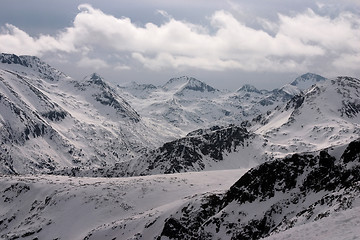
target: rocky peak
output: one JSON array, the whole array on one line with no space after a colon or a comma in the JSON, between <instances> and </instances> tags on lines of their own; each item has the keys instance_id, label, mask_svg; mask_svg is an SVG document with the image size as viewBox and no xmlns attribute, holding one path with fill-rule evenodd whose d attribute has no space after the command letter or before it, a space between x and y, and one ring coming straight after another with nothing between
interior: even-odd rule
<instances>
[{"instance_id":1,"label":"rocky peak","mask_svg":"<svg viewBox=\"0 0 360 240\"><path fill-rule=\"evenodd\" d=\"M21 55L23 56L18 56L14 54L9 54L3 53L1 54L0 55L0 63L12 65L19 65L28 68L32 70L42 78L53 81L58 81L59 79L67 77L65 74L54 68L49 65L41 60L37 57L33 56Z\"/></svg>"},{"instance_id":2,"label":"rocky peak","mask_svg":"<svg viewBox=\"0 0 360 240\"><path fill-rule=\"evenodd\" d=\"M163 87L164 89L169 90L177 90L177 95L183 95L185 91L191 90L189 91L209 92L214 92L218 91L218 90L195 78L186 76L182 76L182 77L170 79Z\"/></svg>"},{"instance_id":3,"label":"rocky peak","mask_svg":"<svg viewBox=\"0 0 360 240\"><path fill-rule=\"evenodd\" d=\"M1 63L10 64L18 64L23 66L28 67L28 65L26 61L22 59L18 56L14 54L10 54L2 53L0 56L0 61Z\"/></svg>"},{"instance_id":4,"label":"rocky peak","mask_svg":"<svg viewBox=\"0 0 360 240\"><path fill-rule=\"evenodd\" d=\"M96 73L92 73L90 76L85 78L87 81L87 82L98 85L104 87L106 86L106 83L105 83L100 75Z\"/></svg>"},{"instance_id":5,"label":"rocky peak","mask_svg":"<svg viewBox=\"0 0 360 240\"><path fill-rule=\"evenodd\" d=\"M243 91L241 92L254 92L260 94L261 94L261 90L260 92L255 86L248 84L243 85L239 90L238 88L237 92Z\"/></svg>"}]
</instances>

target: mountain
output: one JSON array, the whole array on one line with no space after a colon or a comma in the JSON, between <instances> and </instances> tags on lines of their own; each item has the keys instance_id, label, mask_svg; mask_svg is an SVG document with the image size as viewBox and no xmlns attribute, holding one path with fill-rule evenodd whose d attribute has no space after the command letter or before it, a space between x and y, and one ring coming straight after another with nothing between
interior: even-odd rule
<instances>
[{"instance_id":1,"label":"mountain","mask_svg":"<svg viewBox=\"0 0 360 240\"><path fill-rule=\"evenodd\" d=\"M301 90L304 90L309 88L313 85L319 83L321 83L327 80L327 79L319 75L312 73L307 73L298 77L293 81L289 84L296 87Z\"/></svg>"},{"instance_id":2,"label":"mountain","mask_svg":"<svg viewBox=\"0 0 360 240\"><path fill-rule=\"evenodd\" d=\"M184 77L174 78L171 79L161 87L167 91L175 91L174 95L179 96L190 95L193 93L199 93L197 92L206 93L213 93L218 92L220 91L196 79L191 77L183 76Z\"/></svg>"},{"instance_id":3,"label":"mountain","mask_svg":"<svg viewBox=\"0 0 360 240\"><path fill-rule=\"evenodd\" d=\"M82 79L74 79L48 65L36 57L0 54L0 239L246 239L310 239L330 236L335 239L355 239L359 236L360 184L360 79L349 77L326 79L314 74L306 74L273 91L259 90L248 84L234 92L219 90L191 77L172 78L163 86L133 83L115 87L95 72Z\"/></svg>"},{"instance_id":4,"label":"mountain","mask_svg":"<svg viewBox=\"0 0 360 240\"><path fill-rule=\"evenodd\" d=\"M6 68L14 71L18 71L25 76L29 75L33 77L40 77L40 78L52 81L57 81L61 79L66 77L66 75L58 70L52 67L46 63L42 61L37 57L33 56L19 56L12 54L8 54L2 53L0 56L0 63L7 64ZM25 67L26 70L24 72L22 67ZM33 71L29 71L30 68Z\"/></svg>"},{"instance_id":5,"label":"mountain","mask_svg":"<svg viewBox=\"0 0 360 240\"><path fill-rule=\"evenodd\" d=\"M215 126L209 129L200 129L189 133L187 136L164 144L160 147L147 152L139 157L126 162L117 163L113 166L88 170L83 168L72 168L54 172L56 174L71 176L104 177L113 177L136 176L186 172L215 170L248 168L259 164L262 160L258 159L257 149L258 139L255 135L249 132L243 127L231 125L226 127Z\"/></svg>"},{"instance_id":6,"label":"mountain","mask_svg":"<svg viewBox=\"0 0 360 240\"><path fill-rule=\"evenodd\" d=\"M120 178L74 178L50 175L4 176L0 178L0 205L2 210L0 214L0 236L4 239L118 239L258 239L267 236L271 239L286 239L300 235L299 239L317 239L332 233L335 238L355 239L360 233L358 226L360 205L358 200L360 196L359 180L360 172L360 140L355 140L348 144L311 153L297 154L262 164L248 171L240 170L215 171Z\"/></svg>"},{"instance_id":7,"label":"mountain","mask_svg":"<svg viewBox=\"0 0 360 240\"><path fill-rule=\"evenodd\" d=\"M263 93L254 86L249 84L246 84L244 85L239 89L236 91L239 92L256 93L260 94Z\"/></svg>"},{"instance_id":8,"label":"mountain","mask_svg":"<svg viewBox=\"0 0 360 240\"><path fill-rule=\"evenodd\" d=\"M250 121L245 121L240 125L232 125L225 127L216 126L206 129L199 129L188 134L184 137L167 143L155 150L148 152L136 159L120 164L115 168L102 169L99 173L90 173L99 176L117 176L158 174L182 172L240 168L251 167L267 161L282 158L290 154L319 151L327 147L334 147L346 144L357 138L360 132L360 116L359 111L360 82L357 78L339 77L314 86L305 92L299 92L295 95L285 104L265 113Z\"/></svg>"},{"instance_id":9,"label":"mountain","mask_svg":"<svg viewBox=\"0 0 360 240\"><path fill-rule=\"evenodd\" d=\"M142 116L157 124L161 123L161 125L173 132L173 136L178 137L184 137L188 132L203 128L209 128L215 125L224 125L233 124L237 125L246 120L250 120L259 115L287 102L295 95L301 92L297 87L288 84L279 89L271 91L256 89L253 85L246 84L236 91L232 92L216 89L203 82L192 77L184 76L177 78L172 78L162 86L130 84L123 86L118 86L125 98L136 110Z\"/></svg>"},{"instance_id":10,"label":"mountain","mask_svg":"<svg viewBox=\"0 0 360 240\"><path fill-rule=\"evenodd\" d=\"M142 117L153 124L160 125L172 132L174 138L184 137L188 132L205 127L210 127L215 124L220 123L224 125L228 124L227 119L231 118L230 111L217 100L221 97L221 91L214 88L192 77L183 76L178 78L172 78L162 86L158 87L151 85L128 84L124 86L119 86L119 89L127 100ZM242 121L239 119L238 123Z\"/></svg>"},{"instance_id":11,"label":"mountain","mask_svg":"<svg viewBox=\"0 0 360 240\"><path fill-rule=\"evenodd\" d=\"M168 138L166 131L159 131L159 126L151 125L141 119L139 115L119 94L116 90L97 74L93 74L81 80L72 79L59 71L42 62L37 57L19 56L2 54L0 68L0 107L1 111L0 124L0 138L1 142L0 155L3 163L0 167L0 172L8 174L41 173L72 167L81 167L90 166L94 168L102 166L112 165L117 162L125 161L140 155L147 150L160 146L161 142L166 142Z\"/></svg>"},{"instance_id":12,"label":"mountain","mask_svg":"<svg viewBox=\"0 0 360 240\"><path fill-rule=\"evenodd\" d=\"M360 206L358 201L360 194L359 182L360 178L359 158L360 140L356 140L347 145L310 154L296 154L283 159L265 163L247 172L223 195L211 195L192 200L182 206L166 220L159 239L258 239L272 234L276 240L276 233L284 231L294 227L317 221L324 218L330 218L347 209L353 208L358 210Z\"/></svg>"},{"instance_id":13,"label":"mountain","mask_svg":"<svg viewBox=\"0 0 360 240\"><path fill-rule=\"evenodd\" d=\"M272 111L255 118L249 130L264 137L266 143L265 152L272 156L283 156L290 153L315 151L326 147L339 145L347 143L357 138L360 132L359 124L360 120L359 107L360 85L360 80L355 78L345 77L339 77L315 85L300 95L293 97L287 104Z\"/></svg>"},{"instance_id":14,"label":"mountain","mask_svg":"<svg viewBox=\"0 0 360 240\"><path fill-rule=\"evenodd\" d=\"M250 121L245 121L241 125L215 126L208 128L202 128L189 133L184 137L165 143L161 147L148 151L136 158L107 167L95 169L65 169L56 174L80 176L133 176L194 171L220 170L251 167L267 161L285 157L290 154L319 151L327 147L334 147L348 143L359 136L359 105L358 100L360 85L358 78L340 77L314 86L307 91L294 96L285 105L280 105L271 111L269 110ZM253 90L252 94L261 94Z\"/></svg>"},{"instance_id":15,"label":"mountain","mask_svg":"<svg viewBox=\"0 0 360 240\"><path fill-rule=\"evenodd\" d=\"M127 119L134 122L140 122L140 117L138 113L111 87L97 74L93 73L91 76L85 77L83 81L75 83L75 87L81 91L86 92L86 96L88 97L87 101L92 101L94 100L100 104L99 109L106 107L114 109L119 116L124 119ZM95 103L92 104L95 105Z\"/></svg>"}]
</instances>

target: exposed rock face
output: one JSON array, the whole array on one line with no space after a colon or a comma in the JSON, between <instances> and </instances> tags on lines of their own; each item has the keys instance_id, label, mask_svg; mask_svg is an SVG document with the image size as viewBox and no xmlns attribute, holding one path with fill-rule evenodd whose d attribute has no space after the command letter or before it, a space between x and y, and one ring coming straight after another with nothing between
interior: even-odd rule
<instances>
[{"instance_id":1,"label":"exposed rock face","mask_svg":"<svg viewBox=\"0 0 360 240\"><path fill-rule=\"evenodd\" d=\"M265 163L251 170L244 175L223 195L212 195L195 200L184 207L167 219L162 232L158 239L165 237L172 239L217 239L220 235L222 239L257 239L267 236L272 233L284 230L303 223L320 219L335 211L343 210L351 207L353 202L360 194L360 139L350 143L343 152L340 158L336 159L327 149L316 154L295 154L284 159ZM341 148L331 151L336 155Z\"/></svg>"},{"instance_id":2,"label":"exposed rock face","mask_svg":"<svg viewBox=\"0 0 360 240\"><path fill-rule=\"evenodd\" d=\"M117 114L121 116L120 117L129 119L134 122L139 122L141 118L139 114L135 110L111 87L97 74L93 73L82 82L76 84L76 87L84 91L91 92L92 96L95 100L103 105L108 106L116 110Z\"/></svg>"},{"instance_id":3,"label":"exposed rock face","mask_svg":"<svg viewBox=\"0 0 360 240\"><path fill-rule=\"evenodd\" d=\"M42 61L37 57L33 56L28 56L24 55L22 56L18 56L13 54L9 54L4 53L0 54L0 63L2 63L12 65L17 65L33 70L35 74L31 73L28 73L34 76L41 76L41 78L52 81L57 81L61 79L66 77L66 75L58 70L52 67L46 63Z\"/></svg>"},{"instance_id":4,"label":"exposed rock face","mask_svg":"<svg viewBox=\"0 0 360 240\"><path fill-rule=\"evenodd\" d=\"M234 126L228 127L213 127L210 131L204 132L201 130L191 133L186 137L165 144L148 157L149 164L148 168L150 172L158 169L166 173L172 173L204 169L205 164L204 162L206 157L216 161L221 161L225 152L231 152L236 151L237 147L244 146L245 141L249 139L251 135L245 128Z\"/></svg>"}]
</instances>

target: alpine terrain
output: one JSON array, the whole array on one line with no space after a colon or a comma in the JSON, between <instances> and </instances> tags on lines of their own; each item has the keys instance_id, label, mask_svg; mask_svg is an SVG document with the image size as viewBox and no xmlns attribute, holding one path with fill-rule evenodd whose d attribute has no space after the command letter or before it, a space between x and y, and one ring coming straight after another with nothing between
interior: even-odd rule
<instances>
[{"instance_id":1,"label":"alpine terrain","mask_svg":"<svg viewBox=\"0 0 360 240\"><path fill-rule=\"evenodd\" d=\"M70 77L34 56L21 56L1 53L0 61L0 239L62 239L77 240L104 239L115 240L154 239L158 240L177 239L360 239L360 92L360 79L343 75L330 79L311 73L307 73L274 90L261 90L247 83L233 91L217 89L197 79L187 76L173 78L161 86L133 83L115 84L122 79L105 79L95 72L79 80Z\"/></svg>"}]
</instances>

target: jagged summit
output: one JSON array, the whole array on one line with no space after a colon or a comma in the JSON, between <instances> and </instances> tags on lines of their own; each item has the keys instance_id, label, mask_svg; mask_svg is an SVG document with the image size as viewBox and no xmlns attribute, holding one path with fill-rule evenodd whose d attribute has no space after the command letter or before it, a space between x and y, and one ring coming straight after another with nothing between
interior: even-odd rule
<instances>
[{"instance_id":1,"label":"jagged summit","mask_svg":"<svg viewBox=\"0 0 360 240\"><path fill-rule=\"evenodd\" d=\"M28 65L26 61L18 56L14 54L11 54L1 53L0 57L0 61L1 63L12 64L18 64L23 66L28 67ZM35 56L34 58L36 58Z\"/></svg>"},{"instance_id":2,"label":"jagged summit","mask_svg":"<svg viewBox=\"0 0 360 240\"><path fill-rule=\"evenodd\" d=\"M85 91L92 96L88 99L95 99L97 103L99 103L103 106L109 107L115 110L117 115L124 119L129 119L134 122L140 122L140 115L118 94L114 88L107 83L100 75L96 73L92 73L91 75L85 77L82 82L76 82L75 85L80 91Z\"/></svg>"},{"instance_id":3,"label":"jagged summit","mask_svg":"<svg viewBox=\"0 0 360 240\"><path fill-rule=\"evenodd\" d=\"M98 85L104 87L108 86L107 85L106 83L100 75L96 73L92 73L91 75L85 77L84 80L86 82L90 84L93 84Z\"/></svg>"},{"instance_id":4,"label":"jagged summit","mask_svg":"<svg viewBox=\"0 0 360 240\"><path fill-rule=\"evenodd\" d=\"M311 73L307 73L298 77L293 81L290 84L290 85L295 86L301 90L304 90L310 87L314 84L322 82L327 80L326 78L317 74Z\"/></svg>"},{"instance_id":5,"label":"jagged summit","mask_svg":"<svg viewBox=\"0 0 360 240\"><path fill-rule=\"evenodd\" d=\"M186 92L190 91L203 92L215 92L220 91L203 82L199 80L192 77L184 76L183 77L175 78L170 79L163 87L164 89L169 90L176 90L176 94L178 95L182 95Z\"/></svg>"},{"instance_id":6,"label":"jagged summit","mask_svg":"<svg viewBox=\"0 0 360 240\"><path fill-rule=\"evenodd\" d=\"M247 84L243 85L239 90L238 88L237 92L253 92L261 94L261 91L259 90L254 86L250 84Z\"/></svg>"},{"instance_id":7,"label":"jagged summit","mask_svg":"<svg viewBox=\"0 0 360 240\"><path fill-rule=\"evenodd\" d=\"M20 67L24 67L34 71L34 75L38 75L39 77L47 80L56 81L67 77L65 74L46 63L42 61L42 60L35 56L30 56L26 55L18 56L14 54L0 53L0 63L4 64L7 69L18 72L24 73L24 70ZM30 74L28 71L26 74Z\"/></svg>"}]
</instances>

